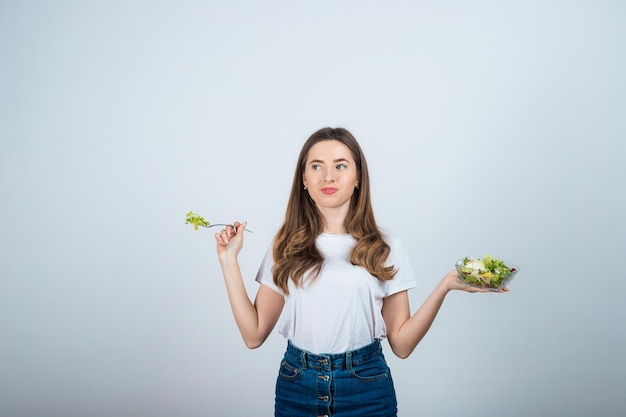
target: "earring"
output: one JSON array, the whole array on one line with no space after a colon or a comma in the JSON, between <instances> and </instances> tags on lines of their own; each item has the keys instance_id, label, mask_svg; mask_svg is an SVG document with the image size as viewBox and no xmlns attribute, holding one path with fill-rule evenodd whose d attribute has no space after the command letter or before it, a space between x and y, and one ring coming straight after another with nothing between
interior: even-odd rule
<instances>
[{"instance_id":1,"label":"earring","mask_svg":"<svg viewBox=\"0 0 626 417\"><path fill-rule=\"evenodd\" d=\"M304 190L307 190L307 186L305 184L304 186Z\"/></svg>"},{"instance_id":2,"label":"earring","mask_svg":"<svg viewBox=\"0 0 626 417\"><path fill-rule=\"evenodd\" d=\"M359 189L359 185L358 182L355 186L356 189Z\"/></svg>"}]
</instances>

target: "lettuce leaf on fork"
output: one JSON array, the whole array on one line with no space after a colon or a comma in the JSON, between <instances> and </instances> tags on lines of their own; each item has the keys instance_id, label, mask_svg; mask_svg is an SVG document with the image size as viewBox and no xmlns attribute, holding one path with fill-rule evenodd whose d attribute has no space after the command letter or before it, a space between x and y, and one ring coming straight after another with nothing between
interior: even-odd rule
<instances>
[{"instance_id":1,"label":"lettuce leaf on fork","mask_svg":"<svg viewBox=\"0 0 626 417\"><path fill-rule=\"evenodd\" d=\"M197 231L199 227L208 227L211 223L204 219L204 217L198 215L190 211L187 215L185 224L192 224L195 230Z\"/></svg>"}]
</instances>

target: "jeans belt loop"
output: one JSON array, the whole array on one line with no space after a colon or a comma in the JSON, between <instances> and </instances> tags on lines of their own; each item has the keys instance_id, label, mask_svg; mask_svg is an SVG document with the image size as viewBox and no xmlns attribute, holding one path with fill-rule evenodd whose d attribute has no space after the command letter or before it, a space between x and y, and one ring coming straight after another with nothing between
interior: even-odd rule
<instances>
[{"instance_id":1,"label":"jeans belt loop","mask_svg":"<svg viewBox=\"0 0 626 417\"><path fill-rule=\"evenodd\" d=\"M351 369L352 371L352 352L347 352L345 356L346 365L346 369L350 371Z\"/></svg>"},{"instance_id":2,"label":"jeans belt loop","mask_svg":"<svg viewBox=\"0 0 626 417\"><path fill-rule=\"evenodd\" d=\"M303 370L307 369L307 361L308 361L307 357L306 352L302 351L301 354L302 368Z\"/></svg>"}]
</instances>

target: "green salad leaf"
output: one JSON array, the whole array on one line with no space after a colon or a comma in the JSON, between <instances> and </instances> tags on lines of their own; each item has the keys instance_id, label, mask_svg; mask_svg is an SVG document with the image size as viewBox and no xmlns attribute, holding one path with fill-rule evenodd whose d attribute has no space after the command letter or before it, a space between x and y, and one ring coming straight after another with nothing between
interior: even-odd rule
<instances>
[{"instance_id":1,"label":"green salad leaf","mask_svg":"<svg viewBox=\"0 0 626 417\"><path fill-rule=\"evenodd\" d=\"M192 224L195 230L197 231L200 226L203 227L208 227L211 223L207 221L203 217L196 214L191 211L187 214L185 225L186 224Z\"/></svg>"}]
</instances>

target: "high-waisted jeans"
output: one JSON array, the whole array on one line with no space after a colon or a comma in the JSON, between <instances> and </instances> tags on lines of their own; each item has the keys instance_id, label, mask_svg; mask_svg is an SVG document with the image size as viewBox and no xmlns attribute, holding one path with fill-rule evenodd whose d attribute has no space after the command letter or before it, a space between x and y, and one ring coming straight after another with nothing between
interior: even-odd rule
<instances>
[{"instance_id":1,"label":"high-waisted jeans","mask_svg":"<svg viewBox=\"0 0 626 417\"><path fill-rule=\"evenodd\" d=\"M390 372L382 352L382 348L379 339L372 343L356 350L338 354L313 354L298 348L289 342L281 364L276 386L275 417L349 417L394 417L398 414L396 396Z\"/></svg>"}]
</instances>

